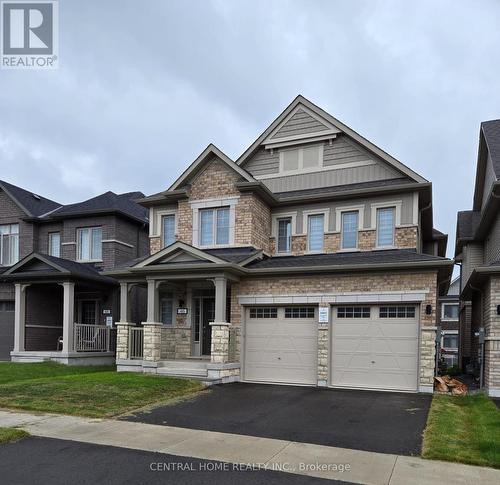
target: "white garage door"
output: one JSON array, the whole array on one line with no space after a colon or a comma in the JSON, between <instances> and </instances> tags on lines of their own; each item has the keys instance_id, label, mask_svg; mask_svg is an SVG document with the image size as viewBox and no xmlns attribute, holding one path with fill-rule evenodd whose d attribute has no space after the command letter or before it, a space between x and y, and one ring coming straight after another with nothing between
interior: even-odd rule
<instances>
[{"instance_id":1,"label":"white garage door","mask_svg":"<svg viewBox=\"0 0 500 485\"><path fill-rule=\"evenodd\" d=\"M415 391L417 387L418 357L418 307L414 305L392 305L388 306L341 306L333 308L332 355L332 382L333 386L369 388L392 390L408 390Z\"/></svg>"},{"instance_id":2,"label":"white garage door","mask_svg":"<svg viewBox=\"0 0 500 485\"><path fill-rule=\"evenodd\" d=\"M244 371L244 379L248 381L297 384L317 384L317 339L316 306L304 306L302 307L251 307L246 309Z\"/></svg>"}]
</instances>

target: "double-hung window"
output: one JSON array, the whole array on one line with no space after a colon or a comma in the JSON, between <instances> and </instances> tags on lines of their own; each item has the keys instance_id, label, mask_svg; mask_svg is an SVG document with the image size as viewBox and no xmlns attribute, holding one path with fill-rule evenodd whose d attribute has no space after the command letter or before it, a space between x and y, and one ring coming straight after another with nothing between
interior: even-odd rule
<instances>
[{"instance_id":1,"label":"double-hung window","mask_svg":"<svg viewBox=\"0 0 500 485\"><path fill-rule=\"evenodd\" d=\"M79 261L102 261L102 227L93 227L91 228L80 228L77 232L77 256Z\"/></svg>"},{"instance_id":2,"label":"double-hung window","mask_svg":"<svg viewBox=\"0 0 500 485\"><path fill-rule=\"evenodd\" d=\"M292 218L281 218L277 220L278 229L277 246L277 253L287 253L291 252L291 236Z\"/></svg>"},{"instance_id":3,"label":"double-hung window","mask_svg":"<svg viewBox=\"0 0 500 485\"><path fill-rule=\"evenodd\" d=\"M395 220L395 207L388 207L386 208L377 208L377 247L394 247Z\"/></svg>"},{"instance_id":4,"label":"double-hung window","mask_svg":"<svg viewBox=\"0 0 500 485\"><path fill-rule=\"evenodd\" d=\"M162 217L162 235L163 247L167 247L175 242L175 214L170 214Z\"/></svg>"},{"instance_id":5,"label":"double-hung window","mask_svg":"<svg viewBox=\"0 0 500 485\"><path fill-rule=\"evenodd\" d=\"M15 264L19 259L19 224L9 224L7 225L0 225L0 265L9 266Z\"/></svg>"},{"instance_id":6,"label":"double-hung window","mask_svg":"<svg viewBox=\"0 0 500 485\"><path fill-rule=\"evenodd\" d=\"M173 298L171 294L167 294L161 298L160 303L160 314L161 322L165 325L173 325L173 308L174 310L173 302Z\"/></svg>"},{"instance_id":7,"label":"double-hung window","mask_svg":"<svg viewBox=\"0 0 500 485\"><path fill-rule=\"evenodd\" d=\"M230 211L229 207L220 207L222 208L206 209L199 210L200 223L199 236L201 246L226 245L230 244Z\"/></svg>"},{"instance_id":8,"label":"double-hung window","mask_svg":"<svg viewBox=\"0 0 500 485\"><path fill-rule=\"evenodd\" d=\"M51 232L48 236L48 251L49 255L56 257L60 257L60 247L61 245L60 232Z\"/></svg>"},{"instance_id":9,"label":"double-hung window","mask_svg":"<svg viewBox=\"0 0 500 485\"><path fill-rule=\"evenodd\" d=\"M358 225L359 215L358 211L351 211L342 213L341 232L342 249L356 249L358 244Z\"/></svg>"},{"instance_id":10,"label":"double-hung window","mask_svg":"<svg viewBox=\"0 0 500 485\"><path fill-rule=\"evenodd\" d=\"M308 250L311 251L318 252L323 251L324 243L324 214L315 214L308 216Z\"/></svg>"}]
</instances>

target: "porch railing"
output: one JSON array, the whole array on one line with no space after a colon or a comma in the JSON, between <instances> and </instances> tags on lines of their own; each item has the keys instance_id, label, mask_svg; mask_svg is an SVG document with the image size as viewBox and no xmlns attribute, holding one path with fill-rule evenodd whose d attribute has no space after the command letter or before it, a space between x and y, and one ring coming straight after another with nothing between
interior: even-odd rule
<instances>
[{"instance_id":1,"label":"porch railing","mask_svg":"<svg viewBox=\"0 0 500 485\"><path fill-rule=\"evenodd\" d=\"M143 327L129 327L129 359L143 359L143 344L144 340L143 335Z\"/></svg>"},{"instance_id":2,"label":"porch railing","mask_svg":"<svg viewBox=\"0 0 500 485\"><path fill-rule=\"evenodd\" d=\"M108 326L104 325L81 324L75 323L75 329L74 336L75 340L74 347L77 352L109 352L113 350L112 345L111 330Z\"/></svg>"}]
</instances>

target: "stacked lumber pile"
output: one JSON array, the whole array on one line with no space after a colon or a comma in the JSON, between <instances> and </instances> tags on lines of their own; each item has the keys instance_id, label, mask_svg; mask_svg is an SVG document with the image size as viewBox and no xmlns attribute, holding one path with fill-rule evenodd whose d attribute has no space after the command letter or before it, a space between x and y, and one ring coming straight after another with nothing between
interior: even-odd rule
<instances>
[{"instance_id":1,"label":"stacked lumber pile","mask_svg":"<svg viewBox=\"0 0 500 485\"><path fill-rule=\"evenodd\" d=\"M434 377L434 388L435 392L442 394L461 395L467 395L468 391L468 387L462 382L447 375L440 377Z\"/></svg>"}]
</instances>

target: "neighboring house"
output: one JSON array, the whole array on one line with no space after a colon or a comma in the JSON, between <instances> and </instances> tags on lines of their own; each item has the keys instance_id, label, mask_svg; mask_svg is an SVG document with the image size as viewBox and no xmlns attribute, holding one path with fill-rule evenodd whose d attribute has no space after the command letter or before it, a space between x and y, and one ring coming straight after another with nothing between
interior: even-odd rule
<instances>
[{"instance_id":1,"label":"neighboring house","mask_svg":"<svg viewBox=\"0 0 500 485\"><path fill-rule=\"evenodd\" d=\"M455 256L461 263L461 331L463 338L461 349L463 362L482 375L480 380L490 395L500 397L500 119L481 123L480 131L477 167L472 211L458 212Z\"/></svg>"},{"instance_id":2,"label":"neighboring house","mask_svg":"<svg viewBox=\"0 0 500 485\"><path fill-rule=\"evenodd\" d=\"M121 320L118 324L117 369L199 377L208 382L236 381L432 392L435 367L435 344L440 296L446 295L454 262L444 257L448 237L433 228L431 183L303 97L298 96L235 162L213 145L209 145L167 190L142 199L141 204L150 209L150 256L102 274L121 282ZM141 324L130 316L129 290L138 285L147 289L147 319Z\"/></svg>"},{"instance_id":3,"label":"neighboring house","mask_svg":"<svg viewBox=\"0 0 500 485\"><path fill-rule=\"evenodd\" d=\"M0 280L1 309L0 360L11 358L15 361L35 361L50 359L66 362L96 363L115 360L110 333L103 325L119 318L118 310L119 292L116 280L100 275L100 271L107 270L149 253L147 211L136 203L135 199L143 197L142 193L136 192L119 195L109 192L76 204L62 205L5 182L0 182L0 221L2 265ZM131 296L134 301L134 317L141 319L141 295L135 290ZM14 299L18 305L14 313Z\"/></svg>"},{"instance_id":4,"label":"neighboring house","mask_svg":"<svg viewBox=\"0 0 500 485\"><path fill-rule=\"evenodd\" d=\"M459 361L459 320L460 306L459 302L460 286L460 277L456 277L451 283L448 291L446 295L439 298L439 324L441 331L441 337L440 348L441 352L440 357L445 363L447 368L455 366L460 366Z\"/></svg>"}]
</instances>

